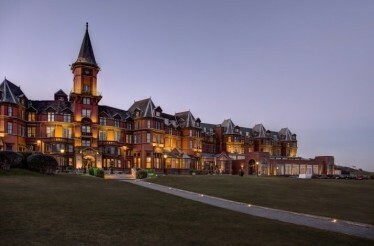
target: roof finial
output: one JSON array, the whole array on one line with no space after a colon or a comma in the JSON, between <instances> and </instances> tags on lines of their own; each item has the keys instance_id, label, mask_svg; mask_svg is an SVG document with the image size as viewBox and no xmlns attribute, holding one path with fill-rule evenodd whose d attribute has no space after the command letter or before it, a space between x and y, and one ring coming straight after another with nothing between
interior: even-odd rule
<instances>
[{"instance_id":1,"label":"roof finial","mask_svg":"<svg viewBox=\"0 0 374 246\"><path fill-rule=\"evenodd\" d=\"M88 32L88 22L86 22L86 29Z\"/></svg>"}]
</instances>

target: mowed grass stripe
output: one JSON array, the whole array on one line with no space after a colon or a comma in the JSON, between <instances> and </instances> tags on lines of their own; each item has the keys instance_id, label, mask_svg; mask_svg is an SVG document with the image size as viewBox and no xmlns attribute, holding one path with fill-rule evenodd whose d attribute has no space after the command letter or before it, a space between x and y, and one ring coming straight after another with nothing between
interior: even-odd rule
<instances>
[{"instance_id":1,"label":"mowed grass stripe","mask_svg":"<svg viewBox=\"0 0 374 246\"><path fill-rule=\"evenodd\" d=\"M245 215L217 208L117 181L109 181L96 178L70 175L38 176L19 175L15 176L0 176L0 204L2 209L0 221L0 232L2 245L148 245L163 245L167 244L178 245L296 245L300 244L313 245L369 245L373 241L288 224Z\"/></svg>"},{"instance_id":2,"label":"mowed grass stripe","mask_svg":"<svg viewBox=\"0 0 374 246\"><path fill-rule=\"evenodd\" d=\"M313 179L309 180L280 177L265 177L247 176L243 177L235 176L214 175L202 176L174 176L168 175L150 179L148 181L164 185L223 198L236 201L285 210L341 219L370 224L374 224L374 180L321 180Z\"/></svg>"}]
</instances>

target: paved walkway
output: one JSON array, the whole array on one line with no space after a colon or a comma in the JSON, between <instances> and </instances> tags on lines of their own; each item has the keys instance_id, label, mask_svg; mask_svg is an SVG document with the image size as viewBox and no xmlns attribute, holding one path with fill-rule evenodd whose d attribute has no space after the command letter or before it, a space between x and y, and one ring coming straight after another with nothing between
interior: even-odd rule
<instances>
[{"instance_id":1,"label":"paved walkway","mask_svg":"<svg viewBox=\"0 0 374 246\"><path fill-rule=\"evenodd\" d=\"M146 181L134 180L120 180L122 181L134 184L148 188L181 197L214 206L239 212L251 215L289 223L306 226L314 228L336 232L370 239L374 240L374 229L373 225L359 223L334 219L332 218L311 215L287 211L275 209L237 202L215 197L174 188L151 183Z\"/></svg>"}]
</instances>

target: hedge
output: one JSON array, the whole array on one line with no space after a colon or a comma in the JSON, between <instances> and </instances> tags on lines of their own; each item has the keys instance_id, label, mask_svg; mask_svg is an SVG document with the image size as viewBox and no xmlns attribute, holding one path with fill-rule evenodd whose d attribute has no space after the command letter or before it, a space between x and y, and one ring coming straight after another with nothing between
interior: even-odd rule
<instances>
[{"instance_id":1,"label":"hedge","mask_svg":"<svg viewBox=\"0 0 374 246\"><path fill-rule=\"evenodd\" d=\"M44 174L50 174L54 172L57 168L58 164L57 160L52 156L48 155L40 154L33 154L29 156L28 155L27 160L28 166L30 170L37 171Z\"/></svg>"},{"instance_id":2,"label":"hedge","mask_svg":"<svg viewBox=\"0 0 374 246\"><path fill-rule=\"evenodd\" d=\"M10 168L21 167L22 161L22 155L12 151L0 151L0 168L4 170L9 170Z\"/></svg>"}]
</instances>

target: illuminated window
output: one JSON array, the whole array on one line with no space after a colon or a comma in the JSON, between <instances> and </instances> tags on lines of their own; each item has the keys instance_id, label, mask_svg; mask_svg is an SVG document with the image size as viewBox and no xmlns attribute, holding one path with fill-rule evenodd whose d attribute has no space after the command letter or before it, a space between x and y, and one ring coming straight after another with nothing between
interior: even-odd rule
<instances>
[{"instance_id":1,"label":"illuminated window","mask_svg":"<svg viewBox=\"0 0 374 246\"><path fill-rule=\"evenodd\" d=\"M28 121L35 121L35 112L29 112L28 115Z\"/></svg>"},{"instance_id":2,"label":"illuminated window","mask_svg":"<svg viewBox=\"0 0 374 246\"><path fill-rule=\"evenodd\" d=\"M54 137L55 135L55 127L53 126L50 126L46 127L46 133L47 137Z\"/></svg>"},{"instance_id":3,"label":"illuminated window","mask_svg":"<svg viewBox=\"0 0 374 246\"><path fill-rule=\"evenodd\" d=\"M99 140L102 141L106 141L107 139L107 132L105 131L99 131Z\"/></svg>"},{"instance_id":4,"label":"illuminated window","mask_svg":"<svg viewBox=\"0 0 374 246\"><path fill-rule=\"evenodd\" d=\"M48 112L48 121L50 122L55 121L55 113L53 112Z\"/></svg>"},{"instance_id":5,"label":"illuminated window","mask_svg":"<svg viewBox=\"0 0 374 246\"><path fill-rule=\"evenodd\" d=\"M189 130L189 135L191 138L192 134L192 130Z\"/></svg>"},{"instance_id":6,"label":"illuminated window","mask_svg":"<svg viewBox=\"0 0 374 246\"><path fill-rule=\"evenodd\" d=\"M27 137L36 137L35 132L36 134L36 127L27 127Z\"/></svg>"},{"instance_id":7,"label":"illuminated window","mask_svg":"<svg viewBox=\"0 0 374 246\"><path fill-rule=\"evenodd\" d=\"M189 149L192 149L193 147L193 141L191 139L189 142Z\"/></svg>"}]
</instances>

